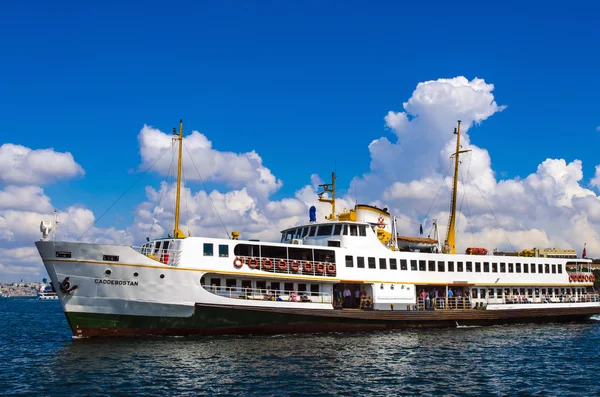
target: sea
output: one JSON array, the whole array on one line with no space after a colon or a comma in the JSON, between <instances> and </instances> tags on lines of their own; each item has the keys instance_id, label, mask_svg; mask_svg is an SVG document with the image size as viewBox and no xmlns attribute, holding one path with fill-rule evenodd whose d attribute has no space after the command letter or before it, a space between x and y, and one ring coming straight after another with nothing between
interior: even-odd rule
<instances>
[{"instance_id":1,"label":"sea","mask_svg":"<svg viewBox=\"0 0 600 397\"><path fill-rule=\"evenodd\" d=\"M581 323L476 327L460 327L437 330L405 330L368 333L253 336L73 339L58 301L39 301L34 298L1 298L0 303L0 396L120 396L142 395L205 396L600 396L600 318Z\"/></svg>"}]
</instances>

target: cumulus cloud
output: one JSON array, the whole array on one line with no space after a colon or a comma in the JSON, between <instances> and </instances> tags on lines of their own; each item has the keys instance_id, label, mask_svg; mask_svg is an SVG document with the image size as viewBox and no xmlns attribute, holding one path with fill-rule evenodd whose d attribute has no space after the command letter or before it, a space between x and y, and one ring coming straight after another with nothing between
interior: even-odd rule
<instances>
[{"instance_id":1,"label":"cumulus cloud","mask_svg":"<svg viewBox=\"0 0 600 397\"><path fill-rule=\"evenodd\" d=\"M59 179L70 178L84 174L83 168L75 162L71 153L64 153L56 152L52 149L41 149L35 150L19 145L5 143L0 148L0 184L45 184L53 182Z\"/></svg>"}]
</instances>

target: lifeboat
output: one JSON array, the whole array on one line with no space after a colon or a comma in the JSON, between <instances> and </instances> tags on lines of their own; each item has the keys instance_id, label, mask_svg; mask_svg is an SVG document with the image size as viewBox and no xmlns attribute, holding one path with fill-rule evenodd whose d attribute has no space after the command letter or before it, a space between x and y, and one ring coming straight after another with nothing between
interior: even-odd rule
<instances>
[{"instance_id":1,"label":"lifeboat","mask_svg":"<svg viewBox=\"0 0 600 397\"><path fill-rule=\"evenodd\" d=\"M488 254L488 250L485 248L484 248L471 247L466 249L466 254L473 255L486 255Z\"/></svg>"}]
</instances>

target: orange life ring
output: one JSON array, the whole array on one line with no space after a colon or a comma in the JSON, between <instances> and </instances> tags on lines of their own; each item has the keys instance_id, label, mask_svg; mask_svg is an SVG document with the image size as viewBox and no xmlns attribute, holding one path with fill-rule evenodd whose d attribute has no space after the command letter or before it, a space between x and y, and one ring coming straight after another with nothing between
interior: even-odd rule
<instances>
[{"instance_id":1,"label":"orange life ring","mask_svg":"<svg viewBox=\"0 0 600 397\"><path fill-rule=\"evenodd\" d=\"M327 273L331 275L334 275L336 271L336 265L333 263L329 263L327 266Z\"/></svg>"},{"instance_id":2,"label":"orange life ring","mask_svg":"<svg viewBox=\"0 0 600 397\"><path fill-rule=\"evenodd\" d=\"M584 277L585 282L589 282L589 276L587 273Z\"/></svg>"},{"instance_id":3,"label":"orange life ring","mask_svg":"<svg viewBox=\"0 0 600 397\"><path fill-rule=\"evenodd\" d=\"M236 257L233 262L233 265L237 268L241 268L243 265L243 260L238 257Z\"/></svg>"},{"instance_id":4,"label":"orange life ring","mask_svg":"<svg viewBox=\"0 0 600 397\"><path fill-rule=\"evenodd\" d=\"M583 274L579 273L578 276L578 281L582 282L584 279Z\"/></svg>"},{"instance_id":5,"label":"orange life ring","mask_svg":"<svg viewBox=\"0 0 600 397\"><path fill-rule=\"evenodd\" d=\"M247 259L247 263L248 265L251 269L255 269L258 268L259 264L258 260L259 259L250 257L250 258Z\"/></svg>"},{"instance_id":6,"label":"orange life ring","mask_svg":"<svg viewBox=\"0 0 600 397\"><path fill-rule=\"evenodd\" d=\"M590 274L590 281L593 282L595 281L595 276L594 274Z\"/></svg>"},{"instance_id":7,"label":"orange life ring","mask_svg":"<svg viewBox=\"0 0 600 397\"><path fill-rule=\"evenodd\" d=\"M312 273L313 271L313 264L310 262L305 262L303 268L304 272L307 273Z\"/></svg>"},{"instance_id":8,"label":"orange life ring","mask_svg":"<svg viewBox=\"0 0 600 397\"><path fill-rule=\"evenodd\" d=\"M296 260L294 260L290 265L290 269L295 272L298 272L300 268L300 263Z\"/></svg>"},{"instance_id":9,"label":"orange life ring","mask_svg":"<svg viewBox=\"0 0 600 397\"><path fill-rule=\"evenodd\" d=\"M573 275L571 274L568 275L569 282L572 282L573 280Z\"/></svg>"},{"instance_id":10,"label":"orange life ring","mask_svg":"<svg viewBox=\"0 0 600 397\"><path fill-rule=\"evenodd\" d=\"M325 264L323 263L318 263L316 266L316 271L321 274L323 274L325 271Z\"/></svg>"},{"instance_id":11,"label":"orange life ring","mask_svg":"<svg viewBox=\"0 0 600 397\"><path fill-rule=\"evenodd\" d=\"M286 271L287 269L287 265L285 261L286 260L280 259L277 264L278 269L282 271Z\"/></svg>"},{"instance_id":12,"label":"orange life ring","mask_svg":"<svg viewBox=\"0 0 600 397\"><path fill-rule=\"evenodd\" d=\"M273 264L271 260L271 259L267 259L269 258L263 260L263 270L271 270L273 268Z\"/></svg>"}]
</instances>

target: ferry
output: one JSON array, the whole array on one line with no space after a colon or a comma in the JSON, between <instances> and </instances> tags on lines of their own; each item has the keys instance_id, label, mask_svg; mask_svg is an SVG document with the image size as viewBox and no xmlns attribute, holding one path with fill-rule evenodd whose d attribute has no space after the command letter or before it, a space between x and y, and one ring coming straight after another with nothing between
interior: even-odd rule
<instances>
[{"instance_id":1,"label":"ferry","mask_svg":"<svg viewBox=\"0 0 600 397\"><path fill-rule=\"evenodd\" d=\"M338 214L335 207L335 173L330 183L323 184L318 199L331 205L331 214L317 221L316 209L311 206L307 222L281 231L280 242L266 242L242 239L239 232L232 232L229 238L187 237L179 228L179 204L181 180L183 127L180 121L178 134L174 128L174 140L178 147L176 209L172 236L151 240L140 247L47 240L52 224L46 221L41 223L42 239L36 245L59 298L74 337L133 336L211 334L255 334L370 331L410 328L427 328L538 322L581 321L600 313L600 298L593 288L594 280L589 259L487 255L487 250L471 249L465 254L457 254L455 238L456 200L460 148L460 121L455 129L456 144L451 212L445 240L397 236L395 219L387 209L361 204Z\"/></svg>"},{"instance_id":2,"label":"ferry","mask_svg":"<svg viewBox=\"0 0 600 397\"><path fill-rule=\"evenodd\" d=\"M39 290L38 288L37 294L38 300L57 300L59 299L57 294L54 290L52 286L53 285L47 285L41 284Z\"/></svg>"}]
</instances>

